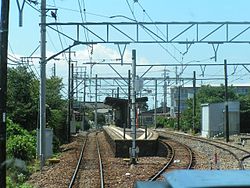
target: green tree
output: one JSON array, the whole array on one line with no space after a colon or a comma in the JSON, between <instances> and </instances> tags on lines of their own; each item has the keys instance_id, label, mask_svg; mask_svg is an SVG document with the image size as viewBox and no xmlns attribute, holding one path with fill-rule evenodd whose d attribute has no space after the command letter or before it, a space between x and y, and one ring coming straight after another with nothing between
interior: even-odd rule
<instances>
[{"instance_id":1,"label":"green tree","mask_svg":"<svg viewBox=\"0 0 250 188\"><path fill-rule=\"evenodd\" d=\"M37 120L38 109L39 93L39 83L34 74L30 72L28 72L27 68L23 66L20 66L16 68L8 68L8 74L7 105L7 109L10 119L19 124L24 128L28 130L32 130L36 128Z\"/></svg>"},{"instance_id":2,"label":"green tree","mask_svg":"<svg viewBox=\"0 0 250 188\"><path fill-rule=\"evenodd\" d=\"M35 136L30 133L26 130L21 127L17 124L12 122L11 120L7 119L7 150L8 158L15 158L20 159L26 161L30 161L35 158L36 154L36 140Z\"/></svg>"},{"instance_id":3,"label":"green tree","mask_svg":"<svg viewBox=\"0 0 250 188\"><path fill-rule=\"evenodd\" d=\"M66 100L64 100L63 101L61 92L63 88L62 78L57 77L55 76L50 77L52 78L47 79L46 84L46 103L47 107L46 109L47 119L47 123L48 127L53 128L54 136L55 134L54 141L54 148L58 148L58 143L59 145L58 138L61 143L64 143L66 140L66 128L67 122L66 124L67 116L67 104Z\"/></svg>"},{"instance_id":4,"label":"green tree","mask_svg":"<svg viewBox=\"0 0 250 188\"><path fill-rule=\"evenodd\" d=\"M62 94L61 92L63 88L64 87L62 82L62 78L56 77L57 76L52 76L52 77L46 80L46 104L48 105L50 109L60 109L65 108L66 104L66 101L62 99Z\"/></svg>"},{"instance_id":5,"label":"green tree","mask_svg":"<svg viewBox=\"0 0 250 188\"><path fill-rule=\"evenodd\" d=\"M250 126L249 128L250 120L250 93L247 95L243 96L239 96L240 106L240 118L241 132L250 132Z\"/></svg>"},{"instance_id":6,"label":"green tree","mask_svg":"<svg viewBox=\"0 0 250 188\"><path fill-rule=\"evenodd\" d=\"M195 132L199 132L201 128L201 122L200 124L201 116L201 104L208 103L216 103L223 102L225 99L225 87L226 86L222 85L218 87L214 87L210 85L205 85L200 87L197 92L196 99L196 117L194 117L195 123L195 128L194 126ZM187 131L193 128L193 103L192 99L187 99L186 103L187 103L188 108L182 113L181 118L181 128L186 131ZM233 87L231 86L232 87L228 87L228 100L237 100L237 96L234 91Z\"/></svg>"}]
</instances>

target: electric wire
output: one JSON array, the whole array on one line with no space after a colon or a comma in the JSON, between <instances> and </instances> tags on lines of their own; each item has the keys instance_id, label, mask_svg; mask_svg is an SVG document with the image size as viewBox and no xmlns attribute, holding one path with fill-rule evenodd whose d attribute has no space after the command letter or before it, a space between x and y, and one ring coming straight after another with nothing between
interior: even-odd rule
<instances>
[{"instance_id":1,"label":"electric wire","mask_svg":"<svg viewBox=\"0 0 250 188\"><path fill-rule=\"evenodd\" d=\"M83 23L86 22L87 22L86 10L85 1L83 0L82 1L82 6L81 6L80 0L78 0L78 4L81 17L81 19ZM89 34L87 30L87 29L84 28L84 33L86 41L87 42L91 41L89 39ZM88 47L87 48L89 59L91 62L91 53ZM82 11L82 8L83 5L84 17Z\"/></svg>"},{"instance_id":2,"label":"electric wire","mask_svg":"<svg viewBox=\"0 0 250 188\"><path fill-rule=\"evenodd\" d=\"M153 24L154 22L152 18L151 18L147 12L140 3L138 0L137 3L143 11L143 12L149 19ZM154 24L156 28L162 35L162 36L166 38L166 36L159 28L156 24ZM171 43L171 44L175 49L176 50L181 54L183 55L184 53L181 52L176 46Z\"/></svg>"},{"instance_id":3,"label":"electric wire","mask_svg":"<svg viewBox=\"0 0 250 188\"><path fill-rule=\"evenodd\" d=\"M51 37L49 32L47 32L48 36L49 39L52 45L56 52L57 51L58 51L52 39L52 37Z\"/></svg>"},{"instance_id":4,"label":"electric wire","mask_svg":"<svg viewBox=\"0 0 250 188\"><path fill-rule=\"evenodd\" d=\"M37 8L34 6L33 6L31 1L25 0L26 3L33 9L40 13L42 12ZM37 5L36 3L35 5ZM33 4L34 4L34 3L33 2Z\"/></svg>"},{"instance_id":5,"label":"electric wire","mask_svg":"<svg viewBox=\"0 0 250 188\"><path fill-rule=\"evenodd\" d=\"M154 40L156 41L154 42L158 42L156 43L168 53L166 54L169 54L173 59L179 63L183 62L179 60L171 53L171 52L160 43L155 39L157 38L153 38L155 37L147 31L143 25L142 27L147 34ZM134 13L134 12L131 7L128 1L129 0L126 0L126 2L134 19L137 23L138 22Z\"/></svg>"},{"instance_id":6,"label":"electric wire","mask_svg":"<svg viewBox=\"0 0 250 188\"><path fill-rule=\"evenodd\" d=\"M58 32L57 32L59 41L61 46L62 51L64 48L60 33ZM62 54L62 55L67 62L67 57L64 51ZM63 33L63 31L61 27L60 28L62 30L59 30L58 24L57 26L56 24L57 31L60 31ZM54 7L56 7L56 3L55 0L53 0L54 4ZM54 21L58 22L56 21L59 20L59 17L57 14L57 19ZM67 45L66 41L64 41L66 45Z\"/></svg>"}]
</instances>

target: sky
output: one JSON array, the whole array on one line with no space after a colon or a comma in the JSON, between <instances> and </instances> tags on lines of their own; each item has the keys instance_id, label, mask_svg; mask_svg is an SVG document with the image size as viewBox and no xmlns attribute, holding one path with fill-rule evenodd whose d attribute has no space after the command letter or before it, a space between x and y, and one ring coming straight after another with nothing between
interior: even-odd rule
<instances>
[{"instance_id":1,"label":"sky","mask_svg":"<svg viewBox=\"0 0 250 188\"><path fill-rule=\"evenodd\" d=\"M99 0L47 0L47 23L59 22L130 22L133 20L144 22L192 22L221 22L230 21L239 22L250 21L249 7L250 1L246 0L162 0L153 1L145 0L107 0L103 1ZM137 54L137 64L143 65L166 64L184 64L192 62L197 63L223 63L225 58L229 62L249 62L250 58L250 44L223 44L219 46L217 56L217 62L214 61L214 52L211 44L192 44L186 54L186 45L180 44L164 44L161 46L158 44L130 44L125 47L124 62L131 63L131 59L132 49L135 49ZM26 0L22 13L23 17L23 26L19 28L19 14L17 2L12 0L10 4L9 39L9 59L20 62L21 57L36 57L40 57L40 29L39 25L40 21L40 0L37 5ZM120 61L117 61L120 57L117 45L111 44L97 44L90 47L80 45L71 49L76 53L72 55L72 60L77 61L78 66L81 65L86 66L87 75L90 76L90 65L86 65L86 62L108 62L117 63L114 67L121 75L125 77L130 66L120 66ZM201 80L196 84L219 84L224 82L220 79L214 80L216 78L223 78L224 71L222 66L184 67L177 67L177 74L183 77L191 78L195 70L198 78L213 78L210 80ZM47 28L47 53L47 58L72 44L61 35L51 29ZM47 76L52 76L52 68L55 62L56 68L56 74L64 79L65 87L67 89L67 67L68 53L58 56L58 60L52 60L47 63ZM232 66L228 68L229 80L229 84L249 84L250 73L242 66ZM108 65L95 65L92 69L92 74L105 77L118 76ZM159 76L163 76L164 66L159 67L154 67L145 75L150 77ZM40 70L37 58L29 62L30 68L39 77ZM63 33L69 33L75 36L74 28L58 26L56 29ZM176 77L176 67L165 67L170 78ZM137 75L140 76L146 71L148 67L137 67ZM50 12L55 10L57 8L57 21L52 17ZM160 85L158 103L162 102L162 88ZM152 90L153 83L145 84L145 89ZM224 33L220 31L214 36L219 38L223 37ZM243 35L243 39L250 37L250 30ZM185 81L181 84L192 85L190 81ZM164 32L164 28L158 28L156 32ZM180 31L177 26L176 30L172 30L174 36L175 32ZM240 30L246 28L246 26L239 26ZM22 6L23 0L17 0ZM239 31L236 27L235 34ZM103 101L103 96L98 98ZM109 18L112 16L116 16L116 18ZM14 64L10 60L9 64ZM118 18L117 15L123 15Z\"/></svg>"}]
</instances>

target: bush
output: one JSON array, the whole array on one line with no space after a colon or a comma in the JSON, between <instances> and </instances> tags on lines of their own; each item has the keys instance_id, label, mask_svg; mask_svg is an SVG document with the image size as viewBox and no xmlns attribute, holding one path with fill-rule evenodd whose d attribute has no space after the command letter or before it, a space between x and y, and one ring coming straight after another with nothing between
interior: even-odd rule
<instances>
[{"instance_id":1,"label":"bush","mask_svg":"<svg viewBox=\"0 0 250 188\"><path fill-rule=\"evenodd\" d=\"M31 186L27 184L23 183L28 180L29 172L26 165L25 161L18 159L10 159L6 161L6 166L8 170L7 173L7 179L6 177L7 183L7 187L12 188L31 188Z\"/></svg>"},{"instance_id":2,"label":"bush","mask_svg":"<svg viewBox=\"0 0 250 188\"><path fill-rule=\"evenodd\" d=\"M59 138L57 136L53 135L53 152L56 153L60 151L60 144L61 146Z\"/></svg>"},{"instance_id":3,"label":"bush","mask_svg":"<svg viewBox=\"0 0 250 188\"><path fill-rule=\"evenodd\" d=\"M36 154L36 141L34 137L28 134L26 135L16 135L9 137L7 143L7 153L9 157L14 158L21 159L26 161L30 161L35 158Z\"/></svg>"},{"instance_id":4,"label":"bush","mask_svg":"<svg viewBox=\"0 0 250 188\"><path fill-rule=\"evenodd\" d=\"M10 138L11 136L18 135L25 135L30 133L26 130L22 128L17 124L13 123L10 119L7 119L7 138Z\"/></svg>"},{"instance_id":5,"label":"bush","mask_svg":"<svg viewBox=\"0 0 250 188\"><path fill-rule=\"evenodd\" d=\"M7 119L7 152L8 158L13 158L25 160L29 161L35 158L36 154L36 141L35 137L26 130L22 128L17 124L13 123L11 120Z\"/></svg>"}]
</instances>

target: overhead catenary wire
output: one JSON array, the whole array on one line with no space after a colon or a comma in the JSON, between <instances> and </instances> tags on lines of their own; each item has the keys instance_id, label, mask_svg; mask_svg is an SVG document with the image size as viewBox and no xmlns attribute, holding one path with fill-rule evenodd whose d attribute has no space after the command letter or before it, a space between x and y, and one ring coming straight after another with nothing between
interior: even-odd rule
<instances>
[{"instance_id":1,"label":"overhead catenary wire","mask_svg":"<svg viewBox=\"0 0 250 188\"><path fill-rule=\"evenodd\" d=\"M81 17L81 19L83 23L87 22L86 9L85 2L86 1L82 0L82 4L81 6L80 0L78 0L78 4ZM84 29L84 33L86 42L87 42L91 41L89 39L89 34L87 30L88 29ZM89 47L87 47L87 49L90 62L91 60L92 51L89 50ZM82 7L83 5L83 12L82 13ZM83 13L84 12L84 15L83 17Z\"/></svg>"},{"instance_id":2,"label":"overhead catenary wire","mask_svg":"<svg viewBox=\"0 0 250 188\"><path fill-rule=\"evenodd\" d=\"M156 41L158 45L166 51L173 59L179 63L183 62L179 60L166 48L166 47L161 44L162 43L157 42L156 38L146 30L144 26L142 26L142 27L147 34L154 40ZM131 6L128 1L129 0L126 0L126 2L133 17L136 22L138 22L135 15L133 10L132 10Z\"/></svg>"},{"instance_id":3,"label":"overhead catenary wire","mask_svg":"<svg viewBox=\"0 0 250 188\"><path fill-rule=\"evenodd\" d=\"M143 12L149 19L153 24L154 22L152 18L151 18L147 12L143 7L139 1L136 1L136 2L140 7L143 11ZM175 49L176 50L183 56L184 56L184 52L183 54L175 45L171 43L171 44ZM159 28L155 23L155 26L157 29L162 35L163 36L166 38L166 36Z\"/></svg>"}]
</instances>

